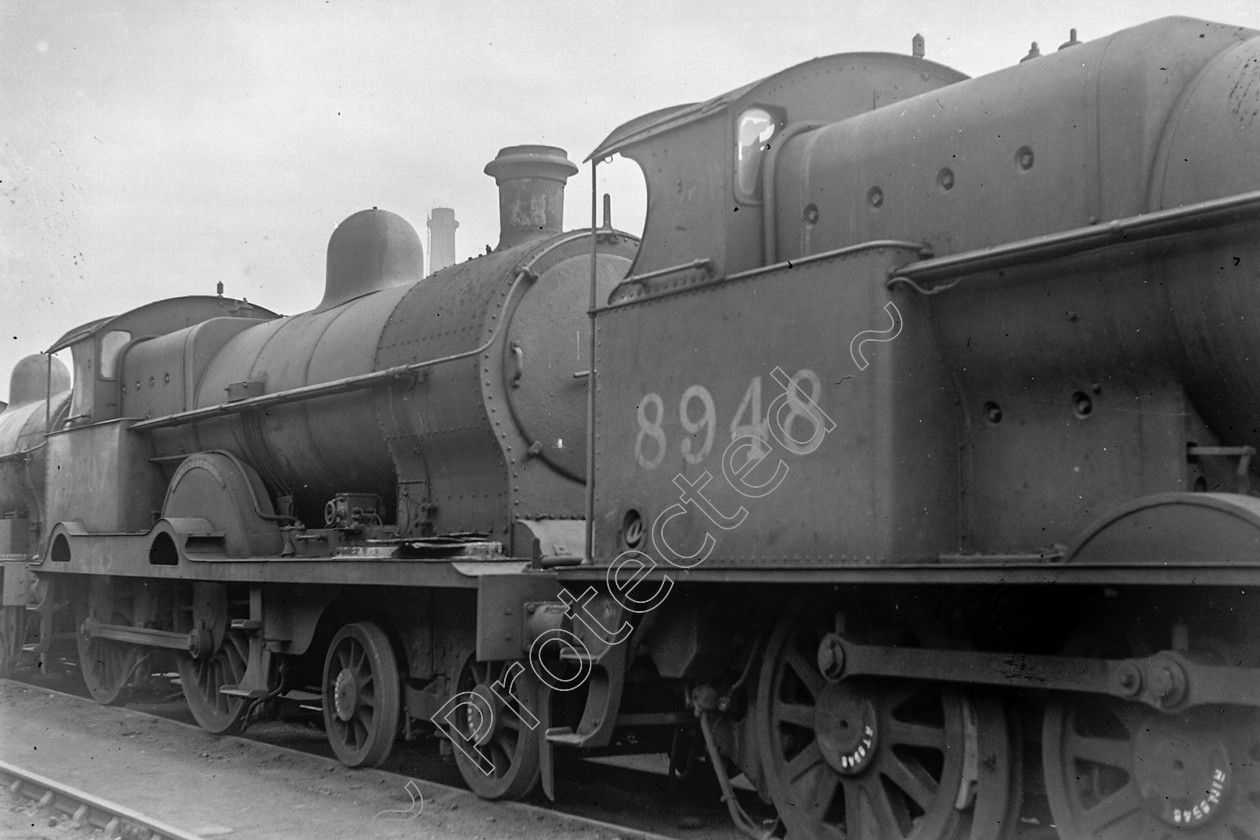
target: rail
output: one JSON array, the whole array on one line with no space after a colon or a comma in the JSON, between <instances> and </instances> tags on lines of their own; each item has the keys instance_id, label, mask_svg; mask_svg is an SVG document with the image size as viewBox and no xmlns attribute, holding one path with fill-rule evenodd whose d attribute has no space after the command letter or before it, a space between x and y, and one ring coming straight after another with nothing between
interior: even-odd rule
<instances>
[{"instance_id":1,"label":"rail","mask_svg":"<svg viewBox=\"0 0 1260 840\"><path fill-rule=\"evenodd\" d=\"M944 290L921 285L960 279L963 275L995 271L1037 261L1068 257L1118 244L1141 241L1190 231L1197 228L1223 225L1260 212L1260 189L1231 196L1114 220L1107 223L1088 226L956 254L922 260L906 265L892 273L886 285L907 284L922 295Z\"/></svg>"},{"instance_id":2,"label":"rail","mask_svg":"<svg viewBox=\"0 0 1260 840\"><path fill-rule=\"evenodd\" d=\"M93 826L104 830L107 838L132 837L145 837L149 840L204 840L199 835L170 826L141 813L0 760L0 781L15 795L22 795L38 801L41 806L51 807L70 816L76 824Z\"/></svg>"}]
</instances>

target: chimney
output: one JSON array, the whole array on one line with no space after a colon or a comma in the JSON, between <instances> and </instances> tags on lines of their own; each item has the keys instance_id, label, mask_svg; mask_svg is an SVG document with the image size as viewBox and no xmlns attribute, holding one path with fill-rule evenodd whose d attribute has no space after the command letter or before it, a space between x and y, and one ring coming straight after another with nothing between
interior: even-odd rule
<instances>
[{"instance_id":1,"label":"chimney","mask_svg":"<svg viewBox=\"0 0 1260 840\"><path fill-rule=\"evenodd\" d=\"M485 173L494 177L499 187L501 232L497 250L509 248L535 237L561 233L563 219L563 194L566 180L578 171L563 149L542 145L521 145L501 149L497 157L485 166Z\"/></svg>"},{"instance_id":2,"label":"chimney","mask_svg":"<svg viewBox=\"0 0 1260 840\"><path fill-rule=\"evenodd\" d=\"M455 232L459 225L454 216L454 209L438 207L433 209L427 223L430 233L430 275L455 263Z\"/></svg>"}]
</instances>

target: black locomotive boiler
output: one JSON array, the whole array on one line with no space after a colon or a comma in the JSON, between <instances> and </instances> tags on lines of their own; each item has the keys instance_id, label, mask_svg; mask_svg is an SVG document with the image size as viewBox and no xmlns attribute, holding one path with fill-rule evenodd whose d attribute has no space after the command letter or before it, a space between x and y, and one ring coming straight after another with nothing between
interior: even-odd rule
<instances>
[{"instance_id":1,"label":"black locomotive boiler","mask_svg":"<svg viewBox=\"0 0 1260 840\"><path fill-rule=\"evenodd\" d=\"M777 831L748 819L730 785L742 773L794 838L1009 838L1033 824L1071 838L1260 839L1260 503L1251 489L1260 405L1260 238L1260 32L1172 17L972 79L921 57L862 53L815 59L709 101L656 112L619 127L589 158L623 154L641 164L649 189L643 244L608 227L560 233L561 185L576 168L554 147L508 147L486 170L500 182L503 240L493 253L421 279L417 236L401 219L376 209L350 217L331 238L324 301L288 319L224 298L174 298L70 331L74 387L52 368L0 417L8 556L29 562L42 652L73 637L87 685L100 702L122 702L132 681L173 663L192 711L208 730L231 731L288 696L319 702L335 753L349 765L374 764L422 725L446 737L469 787L490 799L553 791L556 755L679 749L689 734L720 780L735 823L754 837ZM24 592L6 573L6 605Z\"/></svg>"}]
</instances>

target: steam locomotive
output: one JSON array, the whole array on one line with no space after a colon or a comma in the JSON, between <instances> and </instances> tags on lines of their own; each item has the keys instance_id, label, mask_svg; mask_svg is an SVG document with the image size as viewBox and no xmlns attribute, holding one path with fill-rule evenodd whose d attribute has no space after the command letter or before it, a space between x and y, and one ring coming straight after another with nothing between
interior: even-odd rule
<instances>
[{"instance_id":1,"label":"steam locomotive","mask_svg":"<svg viewBox=\"0 0 1260 840\"><path fill-rule=\"evenodd\" d=\"M123 703L134 682L174 669L196 720L211 732L234 732L287 697L319 704L334 753L349 766L380 764L398 740L430 728L446 740L469 787L487 799L553 792L557 749L579 755L695 749L715 772L734 821L750 836L1005 839L1034 824L1069 838L1260 838L1260 502L1251 489L1260 405L1260 239L1260 32L1171 17L971 79L922 57L861 53L815 59L706 102L654 112L617 128L589 157L627 156L642 165L650 198L642 243L608 225L562 234L563 183L577 168L554 146L508 146L485 170L499 182L502 238L494 252L422 278L420 240L405 220L377 208L350 216L331 236L321 305L289 318L223 296L167 299L71 330L48 351L70 350L74 382L50 355L19 364L0 426L0 546L5 557L6 651L14 655L29 613L42 657L72 643L89 691L101 703ZM730 785L739 774L778 812L777 827L751 820Z\"/></svg>"}]
</instances>

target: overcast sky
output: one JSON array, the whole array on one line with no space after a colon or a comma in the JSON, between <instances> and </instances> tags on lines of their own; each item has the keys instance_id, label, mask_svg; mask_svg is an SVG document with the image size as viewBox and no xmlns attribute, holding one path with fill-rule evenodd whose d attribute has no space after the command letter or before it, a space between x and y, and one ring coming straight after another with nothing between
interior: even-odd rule
<instances>
[{"instance_id":1,"label":"overcast sky","mask_svg":"<svg viewBox=\"0 0 1260 840\"><path fill-rule=\"evenodd\" d=\"M502 146L536 142L562 146L577 163L618 124L657 108L711 97L815 56L852 51L909 52L914 33L926 36L927 57L974 76L1014 64L1036 40L1045 53L1066 40L1071 26L1087 41L1157 17L1180 13L1260 29L1258 0L917 0L726 0L719 2L353 0L217 2L44 2L0 0L0 399L7 399L8 373L20 357L46 348L69 327L161 297L214 292L215 286L286 314L311 308L321 299L326 241L343 217L375 205L404 215L427 242L426 217L433 206L453 206L458 220L457 255L461 260L497 243L496 189L482 168ZM613 195L614 224L637 232L641 228L643 192L636 166L621 160L600 180ZM569 182L566 228L589 222L589 171Z\"/></svg>"}]
</instances>

